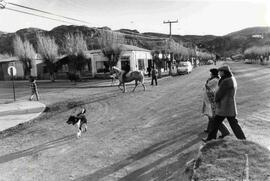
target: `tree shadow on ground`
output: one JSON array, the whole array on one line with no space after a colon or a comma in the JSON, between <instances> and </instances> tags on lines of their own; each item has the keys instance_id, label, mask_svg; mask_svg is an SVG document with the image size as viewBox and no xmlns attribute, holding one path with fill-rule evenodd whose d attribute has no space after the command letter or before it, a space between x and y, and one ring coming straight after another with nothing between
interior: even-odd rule
<instances>
[{"instance_id":1,"label":"tree shadow on ground","mask_svg":"<svg viewBox=\"0 0 270 181\"><path fill-rule=\"evenodd\" d=\"M43 143L45 144L38 145L28 149L12 153L0 156L0 164L3 163L7 162L23 157L29 156L37 153L41 151L53 148L67 144L70 141L74 139L76 139L76 134L72 134L49 142Z\"/></svg>"},{"instance_id":2,"label":"tree shadow on ground","mask_svg":"<svg viewBox=\"0 0 270 181\"><path fill-rule=\"evenodd\" d=\"M161 180L163 181L169 178L175 173L181 171L180 168L184 166L186 162L186 159L188 158L180 160L164 166L160 168L155 168L159 165L165 161L170 159L171 158L180 154L186 149L196 144L200 141L200 140L199 136L186 144L182 146L182 147L163 157L157 160L152 163L134 171L130 173L124 177L118 180L121 181L127 181L138 180L142 181L155 180Z\"/></svg>"},{"instance_id":3,"label":"tree shadow on ground","mask_svg":"<svg viewBox=\"0 0 270 181\"><path fill-rule=\"evenodd\" d=\"M185 171L186 167L186 160L191 160L197 152L193 151L188 153L183 154L179 154L178 157L182 157L176 161L172 162L161 167L150 167L154 164L152 163L150 164L129 174L124 177L119 179L119 181L138 181L136 180L145 181L153 180L157 181L174 180L180 181L179 180L185 181L183 180L189 180L190 175ZM156 161L157 162L162 162L164 158L166 160L169 155Z\"/></svg>"},{"instance_id":4,"label":"tree shadow on ground","mask_svg":"<svg viewBox=\"0 0 270 181\"><path fill-rule=\"evenodd\" d=\"M140 177L153 168L154 168L161 163L166 160L180 153L186 149L196 144L200 141L201 137L202 136L200 136L195 133L199 133L195 131L188 131L186 132L155 144L121 161L101 169L96 171L95 172L85 176L75 179L77 181L92 181L90 180L96 181L113 173L118 171L119 170L136 161L144 158L160 150L176 143L187 139L195 135L197 135L196 138L192 140L184 145L181 145L181 148L158 160L129 174L120 180L140 180Z\"/></svg>"}]
</instances>

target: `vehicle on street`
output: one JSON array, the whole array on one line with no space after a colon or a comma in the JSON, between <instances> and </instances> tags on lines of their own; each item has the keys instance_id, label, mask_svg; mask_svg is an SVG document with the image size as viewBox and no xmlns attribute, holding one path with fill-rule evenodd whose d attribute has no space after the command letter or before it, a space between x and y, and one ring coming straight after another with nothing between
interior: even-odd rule
<instances>
[{"instance_id":1,"label":"vehicle on street","mask_svg":"<svg viewBox=\"0 0 270 181\"><path fill-rule=\"evenodd\" d=\"M193 69L192 64L188 61L184 62L180 62L177 69L177 73L180 74L189 74L192 70Z\"/></svg>"},{"instance_id":2,"label":"vehicle on street","mask_svg":"<svg viewBox=\"0 0 270 181\"><path fill-rule=\"evenodd\" d=\"M252 61L249 59L245 59L244 62L246 64L252 64Z\"/></svg>"},{"instance_id":3,"label":"vehicle on street","mask_svg":"<svg viewBox=\"0 0 270 181\"><path fill-rule=\"evenodd\" d=\"M214 64L214 61L212 60L208 60L207 63L207 65L211 65Z\"/></svg>"}]
</instances>

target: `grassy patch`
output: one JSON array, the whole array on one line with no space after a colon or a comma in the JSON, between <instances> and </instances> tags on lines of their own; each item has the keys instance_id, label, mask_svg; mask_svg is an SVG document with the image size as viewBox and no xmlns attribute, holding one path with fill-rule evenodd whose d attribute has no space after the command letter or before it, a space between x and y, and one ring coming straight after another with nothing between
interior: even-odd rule
<instances>
[{"instance_id":1,"label":"grassy patch","mask_svg":"<svg viewBox=\"0 0 270 181\"><path fill-rule=\"evenodd\" d=\"M228 181L243 180L245 175L245 167L246 161L245 154L248 154L249 163L249 172L250 180L263 181L270 180L270 151L267 149L251 141L247 141L235 140L231 138L228 138L224 140L219 140L210 142L203 147L201 151L202 153L199 159L200 163L194 175L194 180L224 180Z\"/></svg>"}]
</instances>

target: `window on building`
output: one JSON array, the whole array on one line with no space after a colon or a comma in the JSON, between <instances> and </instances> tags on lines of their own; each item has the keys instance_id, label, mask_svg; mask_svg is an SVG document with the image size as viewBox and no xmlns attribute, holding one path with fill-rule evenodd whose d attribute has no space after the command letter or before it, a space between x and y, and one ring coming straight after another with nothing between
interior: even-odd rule
<instances>
[{"instance_id":1,"label":"window on building","mask_svg":"<svg viewBox=\"0 0 270 181\"><path fill-rule=\"evenodd\" d=\"M64 64L63 66L62 64L62 72L69 72L69 69L68 64Z\"/></svg>"},{"instance_id":2,"label":"window on building","mask_svg":"<svg viewBox=\"0 0 270 181\"><path fill-rule=\"evenodd\" d=\"M97 61L96 64L97 73L105 73L111 71L109 69L109 65L108 61Z\"/></svg>"},{"instance_id":3,"label":"window on building","mask_svg":"<svg viewBox=\"0 0 270 181\"><path fill-rule=\"evenodd\" d=\"M145 68L144 63L144 59L138 59L138 67L139 65L138 69L140 70L144 70L145 69L144 66Z\"/></svg>"},{"instance_id":4,"label":"window on building","mask_svg":"<svg viewBox=\"0 0 270 181\"><path fill-rule=\"evenodd\" d=\"M123 70L126 65L129 65L130 67L130 56L122 56L121 59L121 69Z\"/></svg>"}]
</instances>

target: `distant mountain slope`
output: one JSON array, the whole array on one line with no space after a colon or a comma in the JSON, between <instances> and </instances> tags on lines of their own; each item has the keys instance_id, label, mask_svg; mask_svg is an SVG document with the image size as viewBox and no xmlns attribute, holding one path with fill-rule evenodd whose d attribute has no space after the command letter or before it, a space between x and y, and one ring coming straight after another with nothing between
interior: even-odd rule
<instances>
[{"instance_id":1,"label":"distant mountain slope","mask_svg":"<svg viewBox=\"0 0 270 181\"><path fill-rule=\"evenodd\" d=\"M124 33L132 34L136 33L136 34L140 33L138 30L134 29L135 30L125 29L116 30L119 32Z\"/></svg>"},{"instance_id":2,"label":"distant mountain slope","mask_svg":"<svg viewBox=\"0 0 270 181\"><path fill-rule=\"evenodd\" d=\"M253 28L248 28L228 34L224 36L220 37L216 37L215 39L206 41L204 42L204 46L206 46L217 53L222 55L225 56L230 56L234 54L241 53L247 48L249 47L266 45L266 44L270 45L270 27L251 27ZM261 35L263 38L254 37L253 35Z\"/></svg>"},{"instance_id":3,"label":"distant mountain slope","mask_svg":"<svg viewBox=\"0 0 270 181\"><path fill-rule=\"evenodd\" d=\"M0 35L0 53L3 54L7 53L8 54L13 54L13 40L16 34L20 35L22 37L27 38L35 47L36 45L36 34L39 32L45 32L47 31L35 28L24 28L26 29L21 29L17 31L14 33L8 33Z\"/></svg>"},{"instance_id":4,"label":"distant mountain slope","mask_svg":"<svg viewBox=\"0 0 270 181\"><path fill-rule=\"evenodd\" d=\"M0 36L3 34L7 34L5 32L1 31L0 32Z\"/></svg>"},{"instance_id":5,"label":"distant mountain slope","mask_svg":"<svg viewBox=\"0 0 270 181\"><path fill-rule=\"evenodd\" d=\"M247 36L251 36L257 34L269 34L270 32L270 27L251 27L253 28L248 28L238 31L230 33L224 36L234 37L245 36L245 37Z\"/></svg>"},{"instance_id":6,"label":"distant mountain slope","mask_svg":"<svg viewBox=\"0 0 270 181\"><path fill-rule=\"evenodd\" d=\"M180 40L184 42L190 42L199 43L207 40L211 40L217 37L218 36L210 35L202 35L204 36L200 35L172 35L172 38L176 40ZM164 34L158 33L146 32L148 33L142 33L145 35L158 36L164 38L169 38L169 35L168 34Z\"/></svg>"}]
</instances>

